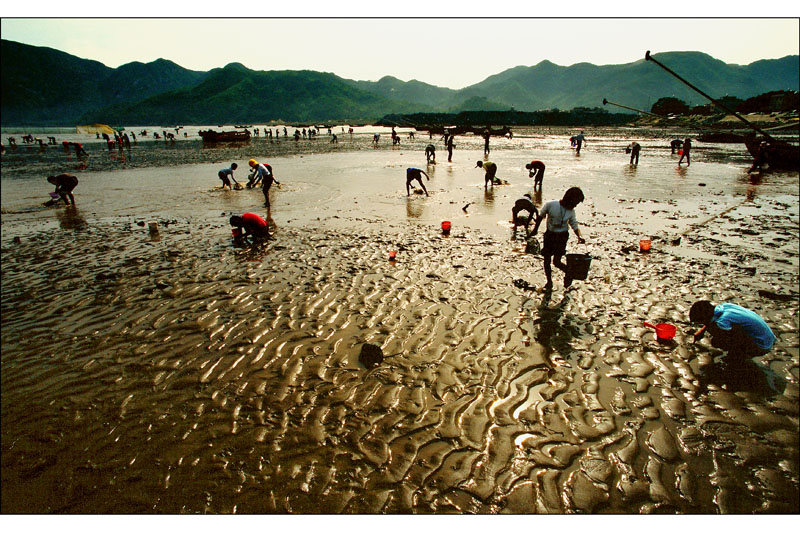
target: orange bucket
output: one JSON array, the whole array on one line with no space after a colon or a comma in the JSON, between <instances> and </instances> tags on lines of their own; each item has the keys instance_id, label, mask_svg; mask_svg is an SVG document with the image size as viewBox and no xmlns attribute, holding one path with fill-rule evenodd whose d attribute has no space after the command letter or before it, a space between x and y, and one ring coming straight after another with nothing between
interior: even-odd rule
<instances>
[{"instance_id":1,"label":"orange bucket","mask_svg":"<svg viewBox=\"0 0 800 535\"><path fill-rule=\"evenodd\" d=\"M649 240L644 240L644 239L639 242L641 252L649 252L651 247L651 241Z\"/></svg>"},{"instance_id":2,"label":"orange bucket","mask_svg":"<svg viewBox=\"0 0 800 535\"><path fill-rule=\"evenodd\" d=\"M396 259L396 257L397 251L390 251L389 254L389 261L395 261Z\"/></svg>"}]
</instances>

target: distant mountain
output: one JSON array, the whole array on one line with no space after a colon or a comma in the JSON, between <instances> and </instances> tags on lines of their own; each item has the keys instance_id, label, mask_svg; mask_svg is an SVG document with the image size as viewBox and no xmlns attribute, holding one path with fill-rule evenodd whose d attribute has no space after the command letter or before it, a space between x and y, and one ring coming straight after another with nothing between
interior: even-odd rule
<instances>
[{"instance_id":1,"label":"distant mountain","mask_svg":"<svg viewBox=\"0 0 800 535\"><path fill-rule=\"evenodd\" d=\"M387 99L407 101L426 105L433 109L445 109L452 106L458 95L458 91L453 89L438 87L415 80L404 82L392 76L385 76L376 82L366 81L349 81L356 87L382 96Z\"/></svg>"},{"instance_id":2,"label":"distant mountain","mask_svg":"<svg viewBox=\"0 0 800 535\"><path fill-rule=\"evenodd\" d=\"M2 40L2 125L72 125L84 122L123 124L218 124L235 122L264 123L274 120L293 122L371 121L390 114L473 111L529 111L602 107L603 99L646 111L662 97L675 97L690 105L706 104L706 100L653 63L642 59L626 64L597 66L586 62L564 67L545 61L533 66L519 66L496 74L479 83L459 90L439 87L415 80L405 82L387 75L376 82L347 80L330 73L311 71L253 71L236 62L207 72L190 71L162 58L147 64L136 62L113 69L94 61L80 58L55 50ZM745 66L727 64L701 52L664 52L653 56L714 97L733 96L744 99L775 90L799 90L800 59L796 55L774 60L761 60ZM617 107L608 111L629 113Z\"/></svg>"},{"instance_id":3,"label":"distant mountain","mask_svg":"<svg viewBox=\"0 0 800 535\"><path fill-rule=\"evenodd\" d=\"M418 110L420 105L387 99L377 94L361 90L334 74L311 71L253 71L239 64L230 64L223 68L211 70L203 81L195 85L157 95L142 101L117 104L89 112L80 119L85 122L102 122L118 124L189 124L264 123L274 120L297 123L309 123L341 120L363 120L379 117L388 113L407 113Z\"/></svg>"},{"instance_id":4,"label":"distant mountain","mask_svg":"<svg viewBox=\"0 0 800 535\"><path fill-rule=\"evenodd\" d=\"M31 46L3 39L0 45L0 83L2 87L2 98L0 106L3 125L74 125L87 111L118 102L134 102L153 95L195 84L204 78L208 73L187 70L170 61L161 59L145 64L138 62L127 64L114 69L92 60L82 59L51 48Z\"/></svg>"}]
</instances>

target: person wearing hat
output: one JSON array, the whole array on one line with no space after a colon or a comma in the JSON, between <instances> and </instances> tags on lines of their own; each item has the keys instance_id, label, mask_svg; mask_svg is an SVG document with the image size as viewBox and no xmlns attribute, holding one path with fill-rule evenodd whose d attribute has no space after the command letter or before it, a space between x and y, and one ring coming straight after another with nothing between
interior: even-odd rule
<instances>
[{"instance_id":1,"label":"person wearing hat","mask_svg":"<svg viewBox=\"0 0 800 535\"><path fill-rule=\"evenodd\" d=\"M485 171L485 188L490 183L494 186L495 177L497 170L497 166L492 162L488 161L484 161L478 160L476 164L476 168L481 166Z\"/></svg>"},{"instance_id":2,"label":"person wearing hat","mask_svg":"<svg viewBox=\"0 0 800 535\"><path fill-rule=\"evenodd\" d=\"M545 217L547 218L546 226L541 253L544 258L544 269L547 281L544 288L549 289L553 286L552 278L551 257L553 265L565 273L564 282L564 288L569 287L573 280L567 271L567 267L561 260L566 253L566 246L569 235L570 226L577 236L580 244L585 243L580 231L575 212L575 207L584 200L584 195L581 189L577 187L567 189L562 199L549 201L543 205L537 217L532 235L536 236L540 224Z\"/></svg>"},{"instance_id":3,"label":"person wearing hat","mask_svg":"<svg viewBox=\"0 0 800 535\"><path fill-rule=\"evenodd\" d=\"M75 200L72 192L78 183L78 178L71 174L65 173L55 176L48 176L47 181L56 186L54 193L58 194L67 206L70 204L75 205Z\"/></svg>"},{"instance_id":4,"label":"person wearing hat","mask_svg":"<svg viewBox=\"0 0 800 535\"><path fill-rule=\"evenodd\" d=\"M529 170L529 177L534 179L534 189L541 189L546 166L542 161L535 160L525 165L525 168Z\"/></svg>"},{"instance_id":5,"label":"person wearing hat","mask_svg":"<svg viewBox=\"0 0 800 535\"><path fill-rule=\"evenodd\" d=\"M260 182L262 185L262 189L265 199L265 207L270 208L269 191L273 182L279 185L281 184L275 178L270 165L266 164L262 164L251 158L248 163L253 171L253 178L255 179L252 183L252 185L248 184L248 187L252 187L256 185Z\"/></svg>"},{"instance_id":6,"label":"person wearing hat","mask_svg":"<svg viewBox=\"0 0 800 535\"><path fill-rule=\"evenodd\" d=\"M518 214L522 211L526 211L528 214L527 218L524 223L527 237L528 232L528 228L531 220L538 217L538 210L532 201L530 194L524 194L522 198L518 199L515 203L512 209L512 217L514 225L514 232L516 232L518 224Z\"/></svg>"}]
</instances>

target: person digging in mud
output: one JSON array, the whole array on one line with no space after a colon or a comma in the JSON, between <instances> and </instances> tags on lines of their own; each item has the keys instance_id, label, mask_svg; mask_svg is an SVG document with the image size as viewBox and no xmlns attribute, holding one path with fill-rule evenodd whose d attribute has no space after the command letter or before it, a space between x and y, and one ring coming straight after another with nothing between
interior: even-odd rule
<instances>
[{"instance_id":1,"label":"person digging in mud","mask_svg":"<svg viewBox=\"0 0 800 535\"><path fill-rule=\"evenodd\" d=\"M78 178L71 174L65 173L55 176L48 176L47 181L56 186L54 193L58 194L67 206L70 204L75 205L75 200L72 192L78 183Z\"/></svg>"},{"instance_id":2,"label":"person digging in mud","mask_svg":"<svg viewBox=\"0 0 800 535\"><path fill-rule=\"evenodd\" d=\"M494 186L496 177L497 167L493 162L477 160L476 167L482 167L485 171L485 190L490 182Z\"/></svg>"},{"instance_id":3,"label":"person digging in mud","mask_svg":"<svg viewBox=\"0 0 800 535\"><path fill-rule=\"evenodd\" d=\"M435 163L435 146L432 144L428 144L425 149L425 152L427 163Z\"/></svg>"},{"instance_id":4,"label":"person digging in mud","mask_svg":"<svg viewBox=\"0 0 800 535\"><path fill-rule=\"evenodd\" d=\"M529 232L529 225L532 220L538 217L538 210L532 201L530 194L524 194L522 198L518 199L515 203L512 209L512 217L514 225L514 232L516 232L517 228L520 223L518 217L520 212L527 212L527 217L524 222L524 225L527 239Z\"/></svg>"},{"instance_id":5,"label":"person digging in mud","mask_svg":"<svg viewBox=\"0 0 800 535\"><path fill-rule=\"evenodd\" d=\"M262 185L262 189L265 199L265 207L270 208L269 191L273 182L279 185L281 184L274 177L271 166L267 164L261 164L251 158L248 163L251 168L254 172L252 184L248 183L248 187L252 187L256 185L260 182Z\"/></svg>"},{"instance_id":6,"label":"person digging in mud","mask_svg":"<svg viewBox=\"0 0 800 535\"><path fill-rule=\"evenodd\" d=\"M569 235L569 227L571 227L577 236L580 244L586 243L580 231L575 212L576 206L584 201L584 195L581 189L577 187L572 187L567 190L560 201L551 200L544 204L538 214L532 235L536 235L541 222L546 216L547 220L541 253L544 258L544 269L547 281L544 288L549 289L553 286L552 277L551 258L553 265L565 272L564 283L566 289L571 285L573 280L567 270L567 266L561 261L566 252L566 246Z\"/></svg>"},{"instance_id":7,"label":"person digging in mud","mask_svg":"<svg viewBox=\"0 0 800 535\"><path fill-rule=\"evenodd\" d=\"M423 170L416 168L407 168L406 183L407 192L407 196L410 196L410 191L411 185L414 180L417 180L425 193L426 196L429 196L422 179L423 174L430 181L430 177Z\"/></svg>"},{"instance_id":8,"label":"person digging in mud","mask_svg":"<svg viewBox=\"0 0 800 535\"><path fill-rule=\"evenodd\" d=\"M543 183L543 179L545 172L546 167L544 163L537 160L535 160L525 165L525 168L529 170L529 178L534 178L534 190L538 189L541 190Z\"/></svg>"},{"instance_id":9,"label":"person digging in mud","mask_svg":"<svg viewBox=\"0 0 800 535\"><path fill-rule=\"evenodd\" d=\"M239 167L236 163L232 163L230 167L222 169L218 172L218 176L223 184L223 190L226 186L231 190L233 189L230 180L227 178L230 177L238 186L238 182L233 175L234 171Z\"/></svg>"},{"instance_id":10,"label":"person digging in mud","mask_svg":"<svg viewBox=\"0 0 800 535\"><path fill-rule=\"evenodd\" d=\"M230 225L241 232L240 237L244 237L250 235L257 240L270 238L268 222L256 214L247 212L240 216L230 216Z\"/></svg>"},{"instance_id":11,"label":"person digging in mud","mask_svg":"<svg viewBox=\"0 0 800 535\"><path fill-rule=\"evenodd\" d=\"M716 305L706 300L699 300L692 305L689 312L690 322L704 325L694 336L694 342L698 341L708 332L711 336L711 346L728 352L721 362L705 374L708 379L719 379L726 383L732 383L738 386L753 386L753 379L758 376L759 367L750 359L767 354L772 349L777 338L760 315L748 309L732 303L723 303ZM771 373L767 377L772 380ZM777 389L771 384L772 389Z\"/></svg>"}]
</instances>

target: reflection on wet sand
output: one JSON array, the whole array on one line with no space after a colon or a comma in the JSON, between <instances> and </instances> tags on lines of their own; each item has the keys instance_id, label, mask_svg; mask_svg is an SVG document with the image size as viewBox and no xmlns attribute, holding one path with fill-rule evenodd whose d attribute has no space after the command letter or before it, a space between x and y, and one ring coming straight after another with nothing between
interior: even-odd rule
<instances>
[{"instance_id":1,"label":"reflection on wet sand","mask_svg":"<svg viewBox=\"0 0 800 535\"><path fill-rule=\"evenodd\" d=\"M485 229L471 227L486 209L479 196L481 181L471 179L461 192L406 198L401 179L373 205L360 197L355 208L332 195L327 211L310 202L285 215L306 185L290 179L267 219L276 239L235 247L224 201L208 196L214 213L159 222L159 233L151 237L138 209L97 217L87 189L77 193L78 209L54 212L51 228L29 229L15 241L12 233L43 213L4 212L2 251L2 505L4 513L676 513L782 513L798 511L798 395L797 204L767 181L748 203L724 203L707 194L700 210L676 206L673 183L648 182L633 201L628 179L618 191L599 181L585 185L612 198L612 209L598 207L601 194L590 195L583 218L595 255L587 280L543 294L542 257L525 253L524 243L510 242L509 205L529 184L496 188ZM734 301L759 311L779 337L774 351L754 361L758 371L731 375L719 366L722 355L704 340L694 344L687 308L698 296ZM643 223L659 214L667 222L684 218L689 229L676 244L669 233L653 236L650 254L637 251ZM642 321L668 322L679 327L673 343L660 343ZM358 361L365 344L377 345L385 358L371 370ZM553 173L546 184L555 197L579 178ZM444 240L439 221L452 218L454 232ZM649 195L659 187L670 190L658 201ZM594 150L581 155L582 164L598 157ZM731 376L758 380L731 385ZM309 224L293 223L308 211ZM713 224L690 225L713 215ZM474 200L471 215L461 209Z\"/></svg>"}]
</instances>

